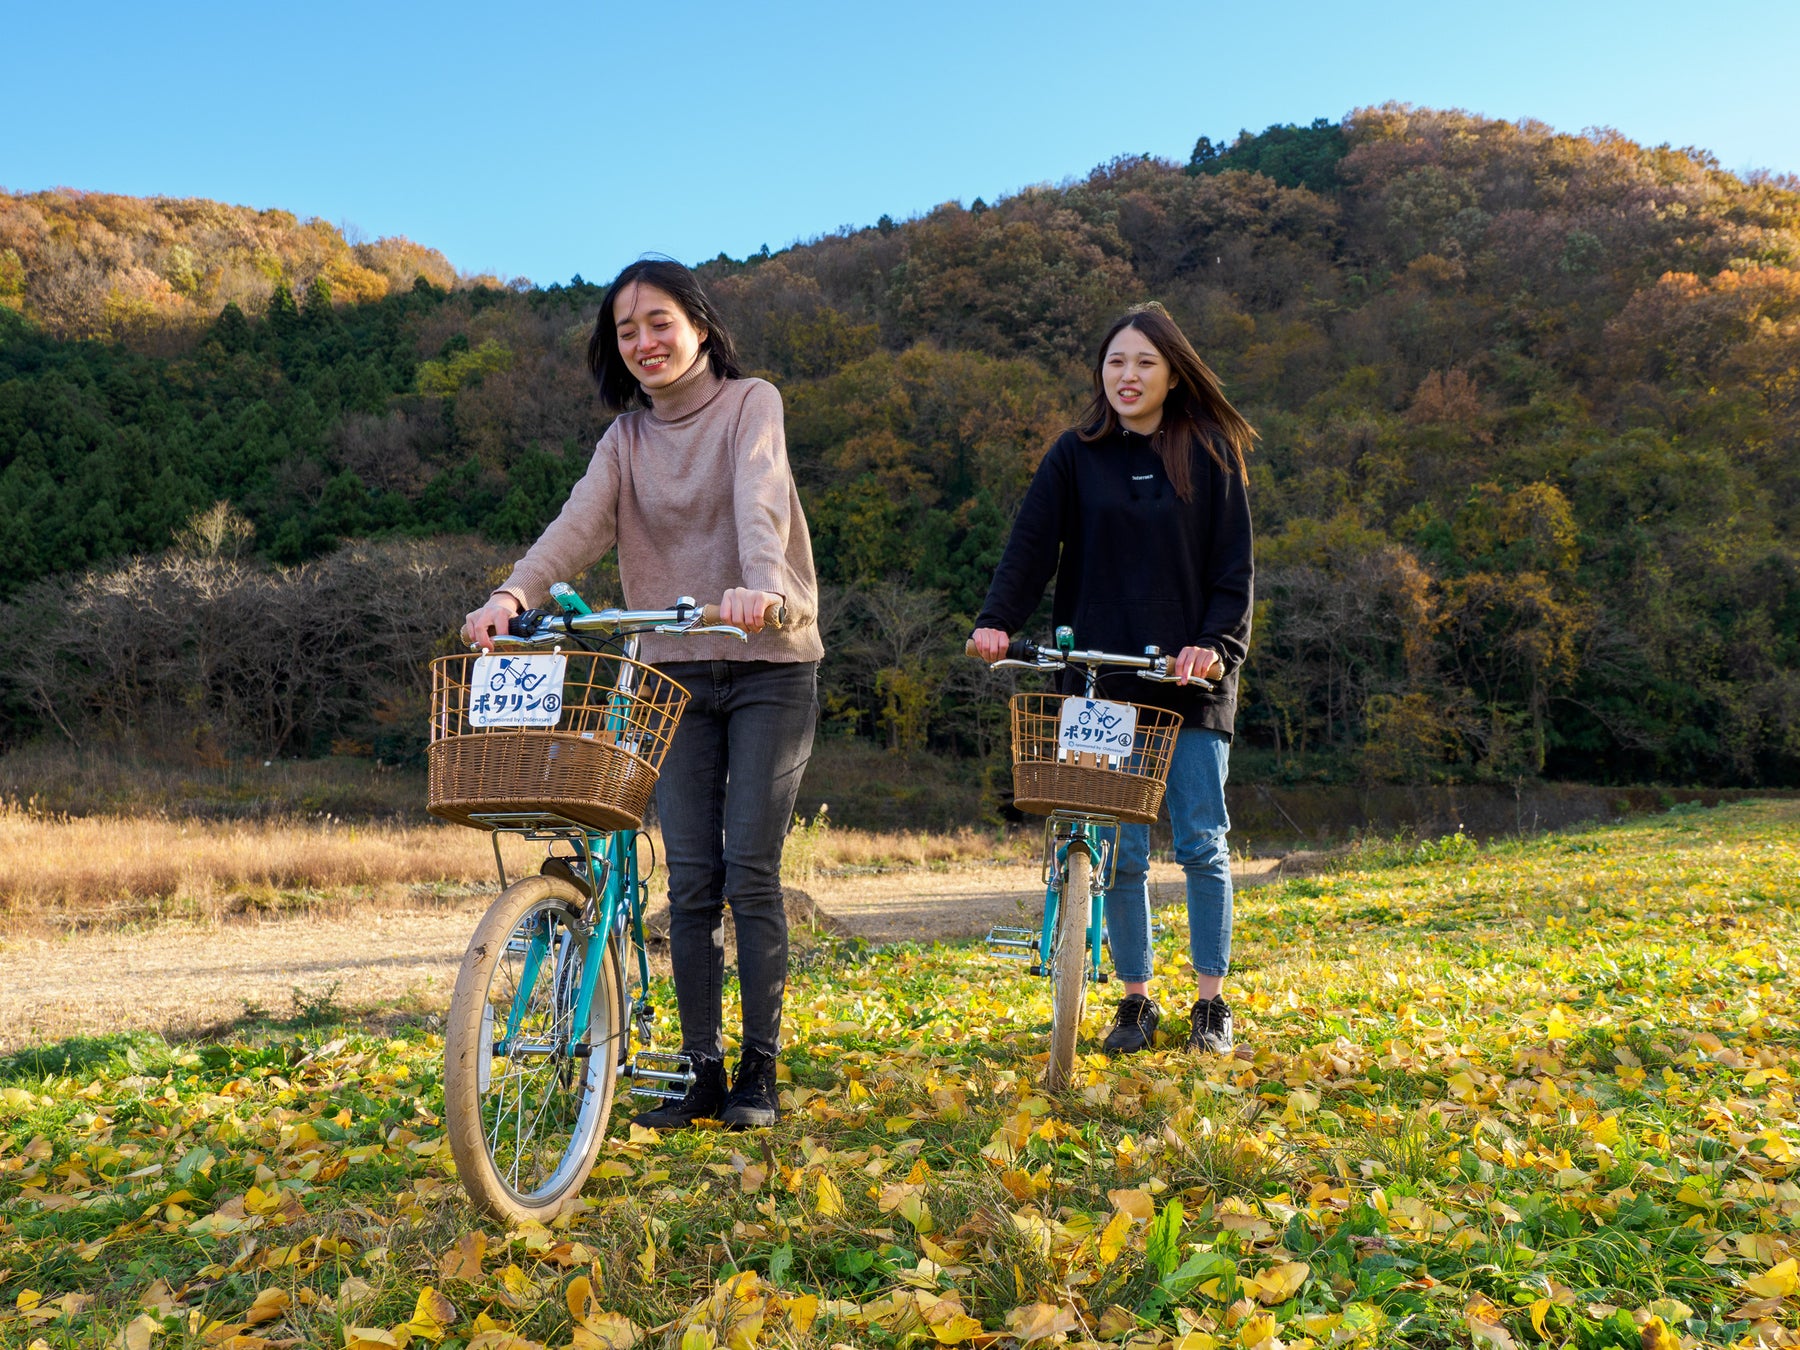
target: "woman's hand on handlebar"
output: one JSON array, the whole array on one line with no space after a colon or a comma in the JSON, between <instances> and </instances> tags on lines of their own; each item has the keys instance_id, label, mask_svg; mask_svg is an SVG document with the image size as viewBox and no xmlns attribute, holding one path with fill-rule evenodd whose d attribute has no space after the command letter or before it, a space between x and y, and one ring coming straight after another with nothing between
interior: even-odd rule
<instances>
[{"instance_id":1,"label":"woman's hand on handlebar","mask_svg":"<svg viewBox=\"0 0 1800 1350\"><path fill-rule=\"evenodd\" d=\"M506 634L510 621L522 612L519 602L508 592L495 592L483 606L467 615L461 633L463 640L486 651L492 651L495 633Z\"/></svg>"},{"instance_id":2,"label":"woman's hand on handlebar","mask_svg":"<svg viewBox=\"0 0 1800 1350\"><path fill-rule=\"evenodd\" d=\"M757 633L763 629L770 611L780 609L784 604L784 597L779 594L746 588L732 588L725 591L718 608L720 623L741 628L750 633Z\"/></svg>"},{"instance_id":3,"label":"woman's hand on handlebar","mask_svg":"<svg viewBox=\"0 0 1800 1350\"><path fill-rule=\"evenodd\" d=\"M1178 685L1185 685L1191 678L1216 679L1223 677L1223 667L1219 654L1211 648L1189 646L1182 649L1170 666L1169 673Z\"/></svg>"},{"instance_id":4,"label":"woman's hand on handlebar","mask_svg":"<svg viewBox=\"0 0 1800 1350\"><path fill-rule=\"evenodd\" d=\"M974 654L990 665L1006 656L1010 640L1009 634L1001 630L990 628L978 628L973 632L970 641Z\"/></svg>"}]
</instances>

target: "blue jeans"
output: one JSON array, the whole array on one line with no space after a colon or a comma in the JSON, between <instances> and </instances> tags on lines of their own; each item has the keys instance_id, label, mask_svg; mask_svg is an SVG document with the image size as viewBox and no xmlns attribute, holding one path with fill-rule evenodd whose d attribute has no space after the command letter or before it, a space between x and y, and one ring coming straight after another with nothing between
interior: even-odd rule
<instances>
[{"instance_id":1,"label":"blue jeans","mask_svg":"<svg viewBox=\"0 0 1800 1350\"><path fill-rule=\"evenodd\" d=\"M1230 741L1220 732L1191 727L1178 732L1165 797L1173 835L1175 859L1185 870L1191 961L1200 975L1225 976L1229 969L1233 911L1233 890L1227 834L1229 827L1224 791L1227 776ZM1125 824L1120 826L1114 884L1104 897L1107 933L1116 975L1123 981L1147 981L1153 973L1148 892L1149 826Z\"/></svg>"},{"instance_id":2,"label":"blue jeans","mask_svg":"<svg viewBox=\"0 0 1800 1350\"><path fill-rule=\"evenodd\" d=\"M736 937L743 1029L741 1048L777 1055L788 964L788 935L780 875L781 856L804 768L809 758L817 715L816 662L713 661L660 664L658 668L688 689L691 698L666 756L655 791L668 872L671 958L684 1053L712 1059L723 1058L724 908L729 903Z\"/></svg>"}]
</instances>

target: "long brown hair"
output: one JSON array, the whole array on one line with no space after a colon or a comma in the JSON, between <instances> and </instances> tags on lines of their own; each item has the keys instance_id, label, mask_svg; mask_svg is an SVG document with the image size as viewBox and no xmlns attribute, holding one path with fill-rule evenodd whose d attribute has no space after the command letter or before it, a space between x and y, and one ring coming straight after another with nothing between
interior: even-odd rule
<instances>
[{"instance_id":1,"label":"long brown hair","mask_svg":"<svg viewBox=\"0 0 1800 1350\"><path fill-rule=\"evenodd\" d=\"M1193 499L1192 468L1195 449L1201 446L1219 467L1248 485L1246 457L1259 433L1226 399L1220 382L1161 303L1151 302L1134 307L1114 322L1100 342L1092 374L1094 392L1077 433L1083 441L1091 442L1114 434L1120 427L1118 416L1106 396L1103 378L1107 352L1114 338L1127 327L1142 333L1169 364L1172 380L1159 428L1152 439L1172 488L1183 502Z\"/></svg>"}]
</instances>

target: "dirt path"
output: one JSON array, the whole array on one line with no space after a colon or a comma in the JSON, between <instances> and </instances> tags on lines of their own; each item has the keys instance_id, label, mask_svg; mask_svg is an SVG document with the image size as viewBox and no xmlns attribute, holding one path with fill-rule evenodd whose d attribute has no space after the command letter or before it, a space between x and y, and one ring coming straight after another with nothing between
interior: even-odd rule
<instances>
[{"instance_id":1,"label":"dirt path","mask_svg":"<svg viewBox=\"0 0 1800 1350\"><path fill-rule=\"evenodd\" d=\"M478 892L461 899L401 898L329 916L241 919L222 924L168 923L139 930L78 932L0 939L0 1052L76 1036L140 1029L176 1036L221 1032L257 1010L280 1018L332 1006L370 1013L438 1012L447 1004L464 944L492 895ZM993 925L1035 923L1043 895L1036 866L1010 865L819 879L806 889L829 928L876 942L960 940L985 935ZM1151 878L1153 905L1176 903L1182 894L1179 868L1155 863ZM1276 863L1251 861L1237 872L1240 886L1272 879Z\"/></svg>"}]
</instances>

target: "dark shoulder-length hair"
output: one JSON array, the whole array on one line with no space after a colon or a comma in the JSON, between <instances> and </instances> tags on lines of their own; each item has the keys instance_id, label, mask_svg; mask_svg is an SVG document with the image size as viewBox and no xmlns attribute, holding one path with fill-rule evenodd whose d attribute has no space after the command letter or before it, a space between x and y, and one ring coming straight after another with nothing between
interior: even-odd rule
<instances>
[{"instance_id":1,"label":"dark shoulder-length hair","mask_svg":"<svg viewBox=\"0 0 1800 1350\"><path fill-rule=\"evenodd\" d=\"M706 334L700 348L715 375L723 379L740 378L742 373L733 337L694 273L680 262L664 257L644 257L627 265L616 277L604 295L588 347L587 364L599 386L601 401L615 413L649 405L634 373L619 352L613 306L621 293L636 282L657 288L673 298L693 325Z\"/></svg>"},{"instance_id":2,"label":"dark shoulder-length hair","mask_svg":"<svg viewBox=\"0 0 1800 1350\"><path fill-rule=\"evenodd\" d=\"M1126 328L1134 328L1150 341L1170 367L1172 383L1153 442L1172 487L1182 501L1192 500L1195 451L1201 448L1223 470L1248 485L1246 457L1258 433L1228 401L1218 379L1162 305L1152 302L1134 307L1114 322L1101 340L1092 373L1093 395L1076 433L1088 443L1116 433L1120 420L1105 394L1104 371L1108 350L1115 337Z\"/></svg>"}]
</instances>

